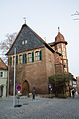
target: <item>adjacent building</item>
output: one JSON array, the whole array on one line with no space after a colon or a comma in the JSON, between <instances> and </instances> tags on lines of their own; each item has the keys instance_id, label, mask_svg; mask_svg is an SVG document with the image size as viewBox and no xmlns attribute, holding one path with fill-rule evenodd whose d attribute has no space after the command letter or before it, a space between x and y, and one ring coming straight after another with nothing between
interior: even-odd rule
<instances>
[{"instance_id":1,"label":"adjacent building","mask_svg":"<svg viewBox=\"0 0 79 119\"><path fill-rule=\"evenodd\" d=\"M7 92L6 88L7 90L7 69L8 69L6 65L0 57L0 97L2 97L6 96Z\"/></svg>"},{"instance_id":2,"label":"adjacent building","mask_svg":"<svg viewBox=\"0 0 79 119\"><path fill-rule=\"evenodd\" d=\"M77 91L79 95L79 76L76 77L77 83Z\"/></svg>"},{"instance_id":3,"label":"adjacent building","mask_svg":"<svg viewBox=\"0 0 79 119\"><path fill-rule=\"evenodd\" d=\"M15 40L11 47L7 53L8 57L8 64L10 67L9 76L10 80L9 85L10 83L10 95L14 94L13 93L13 89L14 73L14 61L16 58L16 85L21 85L22 89L21 91L22 95L28 95L30 92L31 94L34 86L37 94L48 94L49 92L49 76L58 72L68 72L68 63L66 49L67 42L65 40L63 35L59 32L55 39L55 42L47 44L41 37L30 28L27 24L23 24L22 27ZM15 48L16 50L16 56L15 53Z\"/></svg>"}]
</instances>

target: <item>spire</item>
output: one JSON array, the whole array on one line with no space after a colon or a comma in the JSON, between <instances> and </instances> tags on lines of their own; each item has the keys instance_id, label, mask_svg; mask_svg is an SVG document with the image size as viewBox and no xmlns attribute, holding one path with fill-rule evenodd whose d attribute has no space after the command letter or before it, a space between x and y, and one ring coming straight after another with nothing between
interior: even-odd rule
<instances>
[{"instance_id":1,"label":"spire","mask_svg":"<svg viewBox=\"0 0 79 119\"><path fill-rule=\"evenodd\" d=\"M58 27L58 34L60 31L60 27Z\"/></svg>"},{"instance_id":2,"label":"spire","mask_svg":"<svg viewBox=\"0 0 79 119\"><path fill-rule=\"evenodd\" d=\"M25 23L23 24L26 24L26 17L23 17Z\"/></svg>"}]
</instances>

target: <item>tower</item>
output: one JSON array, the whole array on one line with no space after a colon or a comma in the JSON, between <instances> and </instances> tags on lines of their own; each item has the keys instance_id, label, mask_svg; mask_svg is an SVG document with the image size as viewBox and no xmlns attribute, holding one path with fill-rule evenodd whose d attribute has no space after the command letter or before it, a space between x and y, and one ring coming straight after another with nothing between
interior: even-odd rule
<instances>
[{"instance_id":1,"label":"tower","mask_svg":"<svg viewBox=\"0 0 79 119\"><path fill-rule=\"evenodd\" d=\"M64 37L60 32L59 26L58 28L58 33L56 37L55 38L55 43L54 44L55 50L62 54L62 57L61 62L63 65L63 72L68 72L68 63L67 54L66 47L67 43L64 38Z\"/></svg>"}]
</instances>

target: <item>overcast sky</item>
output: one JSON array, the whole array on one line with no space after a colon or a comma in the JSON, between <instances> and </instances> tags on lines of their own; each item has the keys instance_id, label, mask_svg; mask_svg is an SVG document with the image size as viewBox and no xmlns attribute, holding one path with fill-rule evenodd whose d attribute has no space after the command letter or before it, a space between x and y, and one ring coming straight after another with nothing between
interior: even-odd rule
<instances>
[{"instance_id":1,"label":"overcast sky","mask_svg":"<svg viewBox=\"0 0 79 119\"><path fill-rule=\"evenodd\" d=\"M79 15L71 16L71 14L73 14L77 11L79 11L79 0L1 0L0 3L0 41L2 41L6 39L6 37L5 37L7 33L11 34L15 32L17 32L18 33L21 27L24 22L23 17L26 17L26 23L37 33L38 33L44 40L46 36L46 41L47 43L52 42L55 40L55 36L57 35L58 31L58 27L60 27L60 32L64 35L65 39L68 43L67 48L67 53L69 66L69 70L75 77L78 76L79 76L79 22L78 20L74 20L72 19L79 18Z\"/></svg>"}]
</instances>

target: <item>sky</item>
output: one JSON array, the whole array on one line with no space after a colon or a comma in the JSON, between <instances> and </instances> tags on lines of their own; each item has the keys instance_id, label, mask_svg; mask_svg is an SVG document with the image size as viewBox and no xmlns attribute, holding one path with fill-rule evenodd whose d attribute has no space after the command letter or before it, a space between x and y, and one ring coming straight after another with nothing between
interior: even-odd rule
<instances>
[{"instance_id":1,"label":"sky","mask_svg":"<svg viewBox=\"0 0 79 119\"><path fill-rule=\"evenodd\" d=\"M79 76L79 53L78 55L79 49L79 20L74 20L72 19L79 18L79 15L71 16L77 11L79 11L79 0L0 0L0 42L1 42L6 39L6 35L9 33L10 34L17 32L18 33L21 27L24 23L24 19L22 18L26 17L26 24L30 27L39 35L45 40L45 38L47 43L54 42L56 36L58 32L58 27L60 27L60 31L63 35L65 39L68 43L67 47L66 45L67 51L67 55L68 59L69 71L75 76L73 77Z\"/></svg>"}]
</instances>

